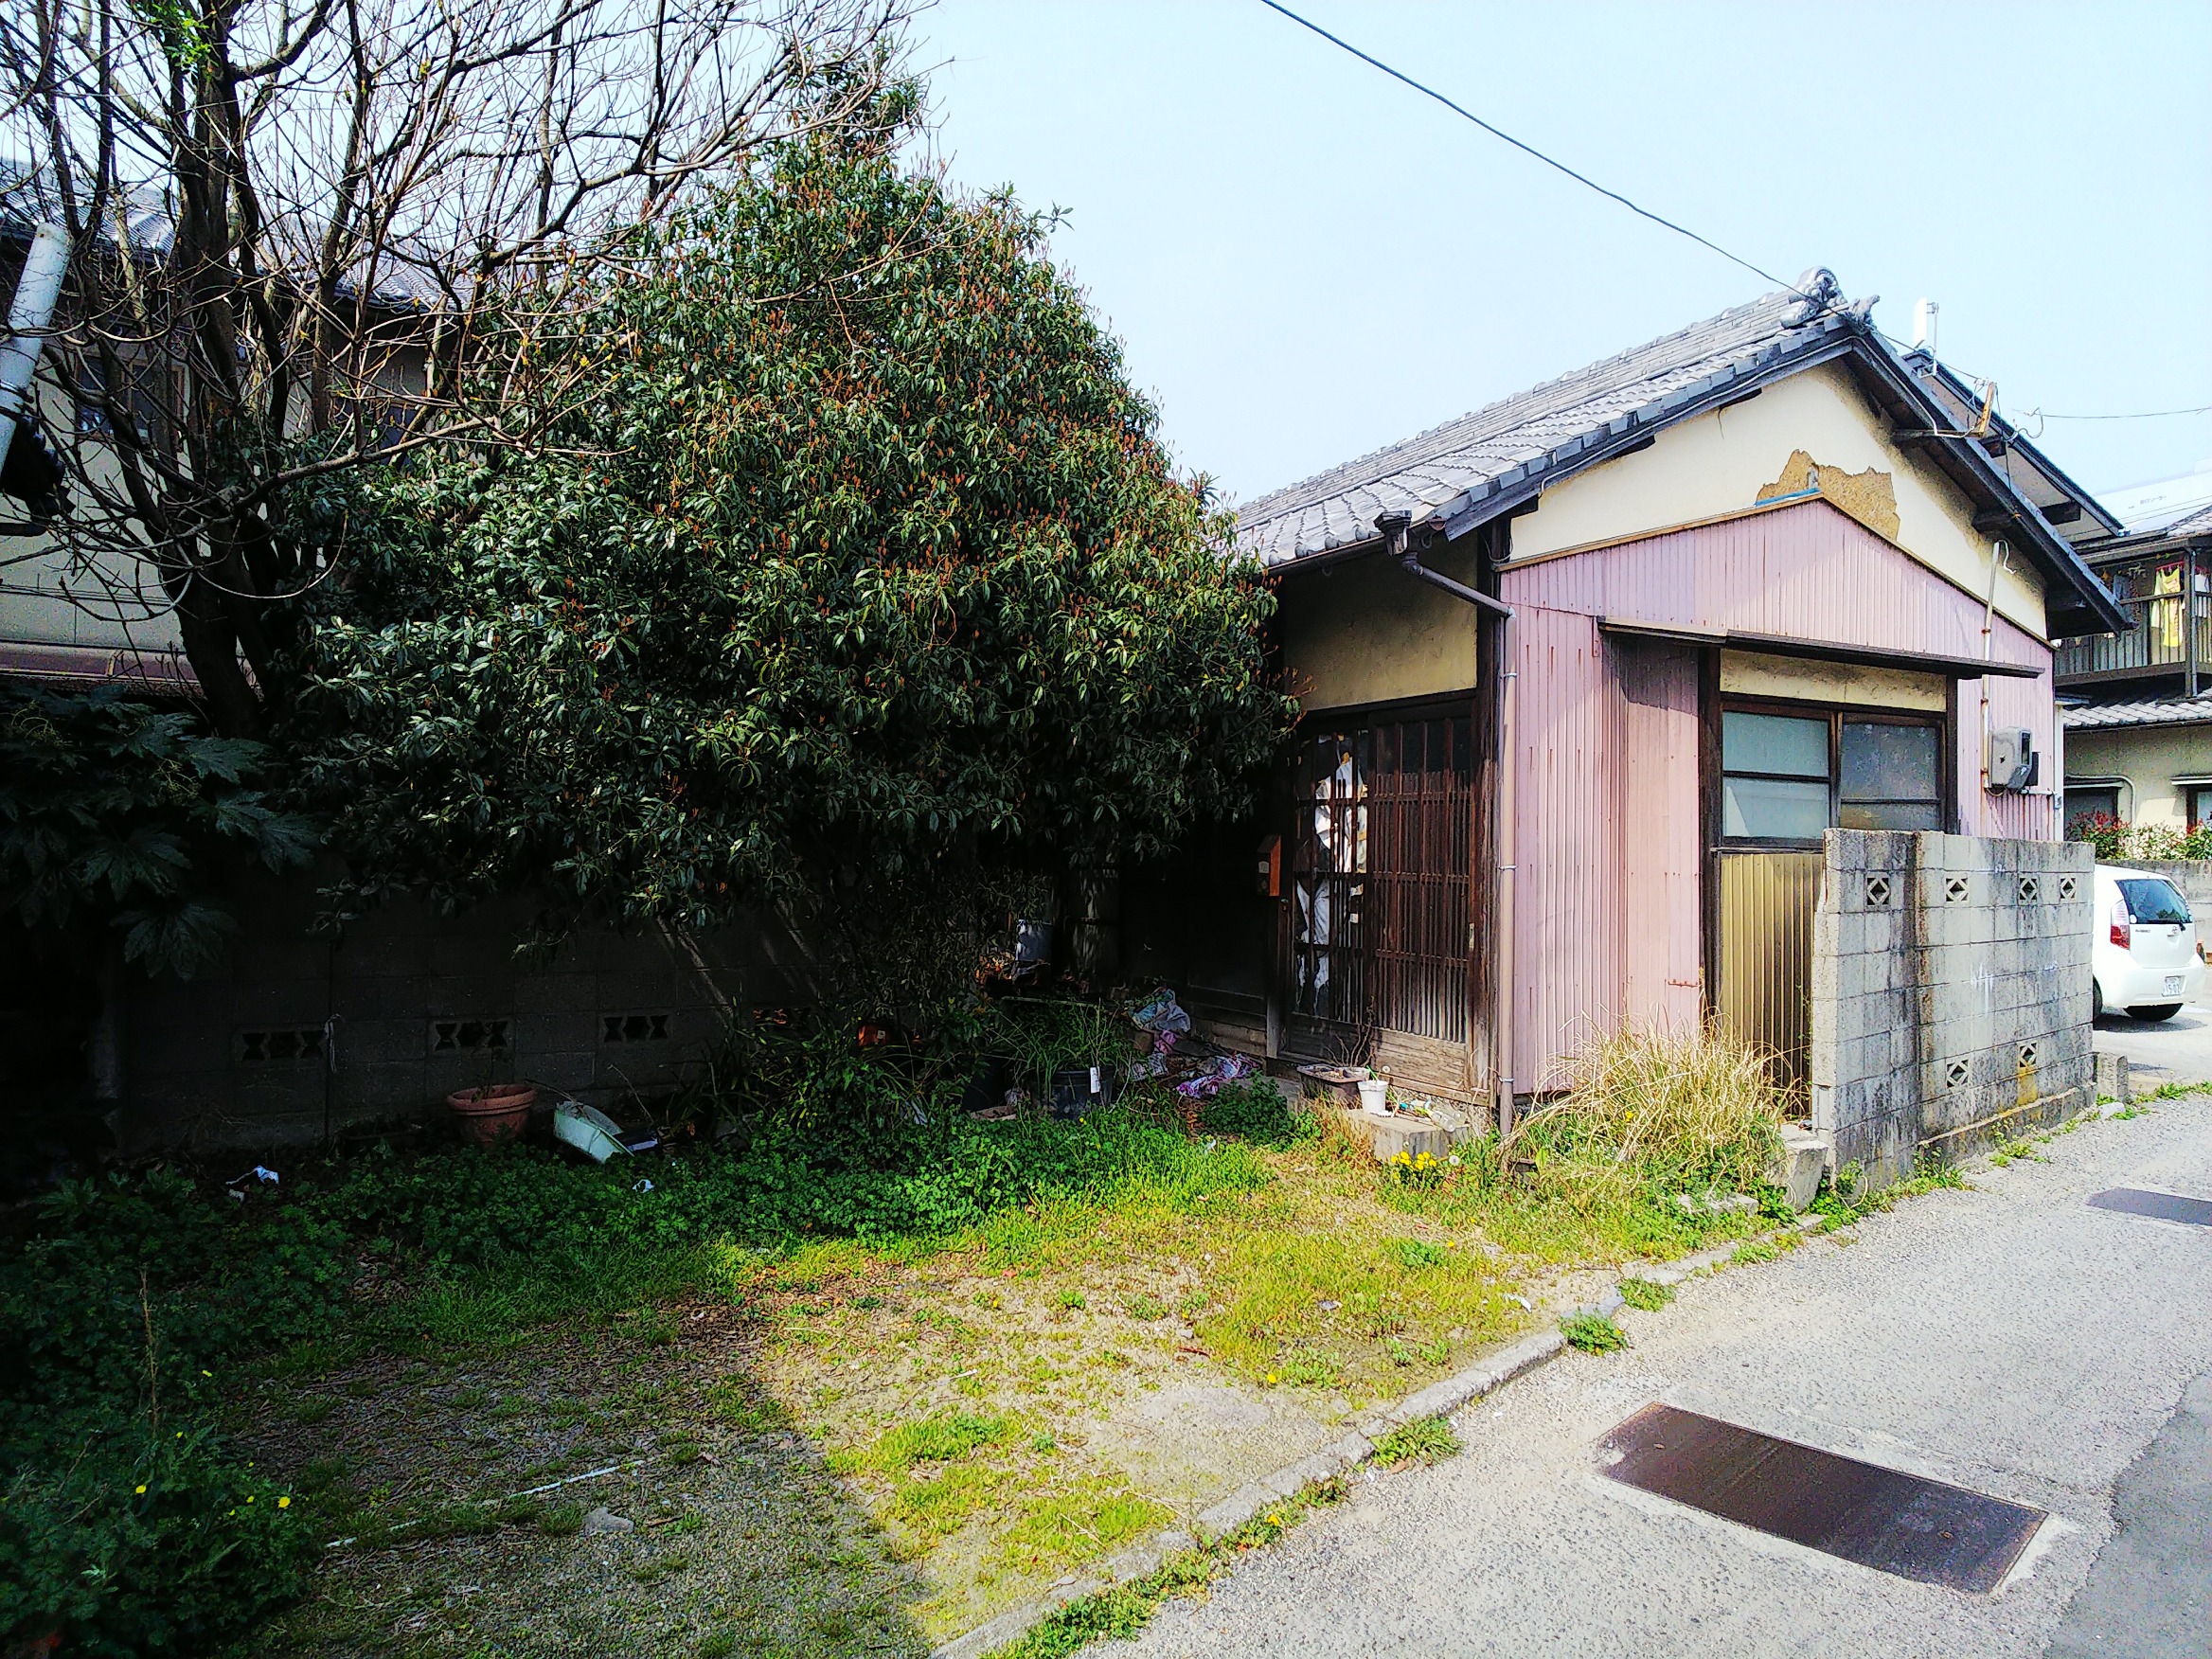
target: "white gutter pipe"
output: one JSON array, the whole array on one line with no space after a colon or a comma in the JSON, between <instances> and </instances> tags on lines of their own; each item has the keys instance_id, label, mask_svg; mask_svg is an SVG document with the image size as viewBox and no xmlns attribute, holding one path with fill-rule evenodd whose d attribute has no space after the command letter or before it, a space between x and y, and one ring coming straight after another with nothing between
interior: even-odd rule
<instances>
[{"instance_id":1,"label":"white gutter pipe","mask_svg":"<svg viewBox=\"0 0 2212 1659\"><path fill-rule=\"evenodd\" d=\"M1495 741L1496 887L1492 949L1493 1003L1490 1042L1494 1109L1501 1141L1512 1132L1516 1101L1512 1014L1515 862L1515 767L1513 763L1512 724L1515 699L1514 609L1501 601L1422 565L1408 544L1410 514L1385 513L1375 522L1405 572L1500 618L1497 728Z\"/></svg>"},{"instance_id":2,"label":"white gutter pipe","mask_svg":"<svg viewBox=\"0 0 2212 1659\"><path fill-rule=\"evenodd\" d=\"M27 408L41 350L59 299L70 255L70 240L63 227L44 222L36 226L7 320L10 337L0 348L0 459L6 458L18 423Z\"/></svg>"}]
</instances>

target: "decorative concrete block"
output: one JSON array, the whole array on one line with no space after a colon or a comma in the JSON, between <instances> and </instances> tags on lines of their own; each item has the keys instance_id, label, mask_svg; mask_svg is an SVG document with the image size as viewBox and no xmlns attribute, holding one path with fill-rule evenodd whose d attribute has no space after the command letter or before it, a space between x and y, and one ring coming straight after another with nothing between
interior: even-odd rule
<instances>
[{"instance_id":1,"label":"decorative concrete block","mask_svg":"<svg viewBox=\"0 0 2212 1659\"><path fill-rule=\"evenodd\" d=\"M1785 1188L1793 1210L1803 1212L1816 1198L1822 1178L1829 1167L1833 1153L1833 1136L1785 1124L1782 1130L1780 1144L1769 1160L1766 1175L1768 1184Z\"/></svg>"},{"instance_id":2,"label":"decorative concrete block","mask_svg":"<svg viewBox=\"0 0 2212 1659\"><path fill-rule=\"evenodd\" d=\"M1380 1116L1356 1109L1337 1109L1339 1120L1344 1127L1366 1142L1378 1162L1389 1163L1402 1151L1416 1157L1425 1151L1440 1160L1450 1155L1454 1136L1441 1127L1427 1120L1395 1115Z\"/></svg>"}]
</instances>

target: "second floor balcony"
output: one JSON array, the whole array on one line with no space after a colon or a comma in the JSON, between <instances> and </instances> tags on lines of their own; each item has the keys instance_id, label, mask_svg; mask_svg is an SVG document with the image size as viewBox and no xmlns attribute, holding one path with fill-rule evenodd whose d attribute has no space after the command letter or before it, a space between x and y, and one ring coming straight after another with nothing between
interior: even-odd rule
<instances>
[{"instance_id":1,"label":"second floor balcony","mask_svg":"<svg viewBox=\"0 0 2212 1659\"><path fill-rule=\"evenodd\" d=\"M2100 571L2134 624L2128 631L2065 640L2053 652L2056 684L2062 688L2132 680L2156 683L2163 689L2169 681L2194 687L2212 681L2212 575L2169 563L2160 566L2128 567Z\"/></svg>"}]
</instances>

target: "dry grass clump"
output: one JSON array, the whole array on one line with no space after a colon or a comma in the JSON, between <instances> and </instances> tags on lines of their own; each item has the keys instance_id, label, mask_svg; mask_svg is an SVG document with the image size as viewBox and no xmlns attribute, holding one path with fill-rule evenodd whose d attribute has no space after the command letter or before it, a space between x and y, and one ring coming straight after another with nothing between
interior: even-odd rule
<instances>
[{"instance_id":1,"label":"dry grass clump","mask_svg":"<svg viewBox=\"0 0 2212 1659\"><path fill-rule=\"evenodd\" d=\"M1775 1055L1709 1021L1693 1026L1631 1026L1596 1035L1570 1064L1567 1092L1517 1125L1507 1155L1535 1157L1541 1168L1568 1164L1600 1186L1652 1178L1748 1190L1762 1179L1770 1151L1777 1145L1786 1102Z\"/></svg>"}]
</instances>

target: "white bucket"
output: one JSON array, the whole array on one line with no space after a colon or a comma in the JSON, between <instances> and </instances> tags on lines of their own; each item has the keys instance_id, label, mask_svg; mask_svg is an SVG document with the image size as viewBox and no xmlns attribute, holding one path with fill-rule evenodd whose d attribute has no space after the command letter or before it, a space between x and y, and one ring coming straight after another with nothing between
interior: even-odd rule
<instances>
[{"instance_id":1,"label":"white bucket","mask_svg":"<svg viewBox=\"0 0 2212 1659\"><path fill-rule=\"evenodd\" d=\"M1388 1085L1386 1079L1364 1079L1357 1083L1362 1108L1365 1112L1379 1115L1386 1115L1388 1112L1387 1102Z\"/></svg>"}]
</instances>

